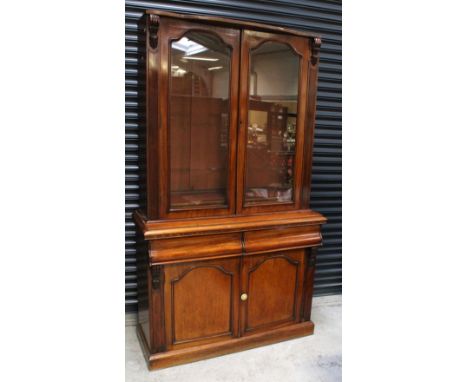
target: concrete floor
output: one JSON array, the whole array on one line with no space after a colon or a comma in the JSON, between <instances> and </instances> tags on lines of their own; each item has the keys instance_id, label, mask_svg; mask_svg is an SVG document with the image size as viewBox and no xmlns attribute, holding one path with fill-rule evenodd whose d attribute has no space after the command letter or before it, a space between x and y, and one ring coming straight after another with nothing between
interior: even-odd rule
<instances>
[{"instance_id":1,"label":"concrete floor","mask_svg":"<svg viewBox=\"0 0 468 382\"><path fill-rule=\"evenodd\" d=\"M258 348L179 366L149 372L143 357L136 334L135 326L131 325L133 320L127 320L131 324L126 327L126 382L214 382L218 381L229 382L240 382L244 381L253 382L307 382L336 382L341 381L341 367L342 363L341 350L341 296L314 297L312 313L312 319L316 325L314 335L300 338Z\"/></svg>"}]
</instances>

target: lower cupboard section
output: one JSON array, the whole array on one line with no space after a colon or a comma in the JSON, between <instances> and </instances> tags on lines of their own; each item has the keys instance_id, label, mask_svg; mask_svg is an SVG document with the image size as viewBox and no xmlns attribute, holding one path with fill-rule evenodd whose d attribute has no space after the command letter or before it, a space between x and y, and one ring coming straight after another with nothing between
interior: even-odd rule
<instances>
[{"instance_id":1,"label":"lower cupboard section","mask_svg":"<svg viewBox=\"0 0 468 382\"><path fill-rule=\"evenodd\" d=\"M153 312L153 321L160 323L159 330L163 332L163 336L154 333L156 339L164 338L165 346L157 348L159 352L191 347L248 336L304 321L301 315L303 302L305 274L307 269L306 250L301 249L258 255L248 255L231 258L206 261L195 261L184 263L161 265L162 281L160 291L153 290L153 298L160 299L164 309Z\"/></svg>"}]
</instances>

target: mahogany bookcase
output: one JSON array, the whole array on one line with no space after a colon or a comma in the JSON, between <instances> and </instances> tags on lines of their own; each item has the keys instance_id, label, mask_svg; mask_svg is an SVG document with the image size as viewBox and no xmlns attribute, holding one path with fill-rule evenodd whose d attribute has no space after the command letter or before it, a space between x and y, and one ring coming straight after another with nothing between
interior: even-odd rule
<instances>
[{"instance_id":1,"label":"mahogany bookcase","mask_svg":"<svg viewBox=\"0 0 468 382\"><path fill-rule=\"evenodd\" d=\"M312 33L255 23L216 17L184 15L160 11L147 11L142 21L145 41L144 67L146 132L143 186L145 193L145 208L134 213L139 232L147 245L138 258L138 335L150 369L161 368L246 349L313 333L314 325L310 320L317 246L322 244L321 227L326 221L324 216L309 209L313 138L315 119L320 37Z\"/></svg>"}]
</instances>

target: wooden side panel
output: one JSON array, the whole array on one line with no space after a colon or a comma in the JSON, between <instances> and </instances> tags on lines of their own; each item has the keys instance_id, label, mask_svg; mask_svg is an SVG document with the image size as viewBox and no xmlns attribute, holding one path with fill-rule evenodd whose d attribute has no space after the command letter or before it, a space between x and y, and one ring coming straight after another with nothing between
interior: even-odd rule
<instances>
[{"instance_id":1,"label":"wooden side panel","mask_svg":"<svg viewBox=\"0 0 468 382\"><path fill-rule=\"evenodd\" d=\"M148 277L151 297L151 301L150 305L151 309L151 317L152 317L150 329L151 341L150 347L153 352L161 352L167 350L165 332L164 311L165 307L164 298L162 287L164 283L164 274L162 266L157 265L149 268Z\"/></svg>"},{"instance_id":2,"label":"wooden side panel","mask_svg":"<svg viewBox=\"0 0 468 382\"><path fill-rule=\"evenodd\" d=\"M164 290L166 306L166 336L169 349L176 347L190 346L232 337L237 335L237 329L239 281L239 258L213 261L201 261L176 265L165 265L165 279Z\"/></svg>"},{"instance_id":3,"label":"wooden side panel","mask_svg":"<svg viewBox=\"0 0 468 382\"><path fill-rule=\"evenodd\" d=\"M148 251L146 241L137 251L137 276L138 298L138 323L140 326L149 348L149 345L151 336L150 333L150 313L151 309L149 284L148 257ZM138 234L137 238L141 240L141 234Z\"/></svg>"},{"instance_id":4,"label":"wooden side panel","mask_svg":"<svg viewBox=\"0 0 468 382\"><path fill-rule=\"evenodd\" d=\"M305 280L304 281L303 304L302 321L310 321L311 317L312 301L314 280L315 272L316 260L316 256L317 248L310 248L306 250Z\"/></svg>"},{"instance_id":5,"label":"wooden side panel","mask_svg":"<svg viewBox=\"0 0 468 382\"><path fill-rule=\"evenodd\" d=\"M241 321L241 328L244 333L250 332L260 329L266 329L295 322L299 322L303 287L304 261L304 250L297 250L275 254L247 257L243 259L242 278L242 292L247 294L247 300L242 302Z\"/></svg>"},{"instance_id":6,"label":"wooden side panel","mask_svg":"<svg viewBox=\"0 0 468 382\"><path fill-rule=\"evenodd\" d=\"M160 45L156 42L161 38L162 30L160 32L160 18L155 15L149 15L145 18L146 22L145 30L146 36L146 100L145 104L146 140L146 177L147 205L147 213L150 218L155 219L159 218L159 208L158 203L160 190L158 160L158 148L160 144L158 134L158 121L160 117L159 78L159 71L161 70L160 55Z\"/></svg>"},{"instance_id":7,"label":"wooden side panel","mask_svg":"<svg viewBox=\"0 0 468 382\"><path fill-rule=\"evenodd\" d=\"M304 165L302 189L302 208L308 208L310 203L310 193L312 161L316 112L317 89L318 83L318 55L321 44L321 39L317 37L309 40L309 66L307 96L307 111L305 128L304 159Z\"/></svg>"}]
</instances>

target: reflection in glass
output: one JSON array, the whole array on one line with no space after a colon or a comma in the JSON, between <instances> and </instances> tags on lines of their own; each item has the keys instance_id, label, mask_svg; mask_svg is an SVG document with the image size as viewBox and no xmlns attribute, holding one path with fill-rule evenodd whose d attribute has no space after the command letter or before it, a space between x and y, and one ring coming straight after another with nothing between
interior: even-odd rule
<instances>
[{"instance_id":1,"label":"reflection in glass","mask_svg":"<svg viewBox=\"0 0 468 382\"><path fill-rule=\"evenodd\" d=\"M229 90L230 68L230 50L216 36L201 32L189 32L179 40L171 43L171 67L169 108L170 160L170 209L227 206L228 159L229 139Z\"/></svg>"},{"instance_id":2,"label":"reflection in glass","mask_svg":"<svg viewBox=\"0 0 468 382\"><path fill-rule=\"evenodd\" d=\"M299 60L288 45L272 42L267 42L251 52L250 61L250 78L246 165L245 190L244 200L246 204L289 202L293 200L294 169L298 88Z\"/></svg>"}]
</instances>

